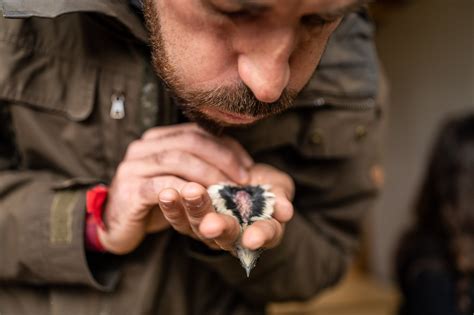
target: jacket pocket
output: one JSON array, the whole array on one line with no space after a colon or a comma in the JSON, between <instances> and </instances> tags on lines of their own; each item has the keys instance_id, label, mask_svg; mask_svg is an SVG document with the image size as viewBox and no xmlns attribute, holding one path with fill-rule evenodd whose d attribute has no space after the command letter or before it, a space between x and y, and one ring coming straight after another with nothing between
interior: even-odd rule
<instances>
[{"instance_id":1,"label":"jacket pocket","mask_svg":"<svg viewBox=\"0 0 474 315\"><path fill-rule=\"evenodd\" d=\"M309 104L297 106L281 115L264 120L245 130L232 130L231 135L237 138L252 155L256 155L275 150L286 149L296 152L301 158L312 159L338 159L349 158L357 154L361 145L374 129L377 120L378 110L375 102L371 99L354 99L350 100L325 98L325 105L313 105Z\"/></svg>"},{"instance_id":2,"label":"jacket pocket","mask_svg":"<svg viewBox=\"0 0 474 315\"><path fill-rule=\"evenodd\" d=\"M45 53L27 46L17 47L14 43L0 42L0 55L3 67L0 71L0 100L10 108L12 129L14 133L16 149L20 158L20 167L24 169L46 169L67 177L90 176L99 176L103 175L102 150L102 139L100 131L100 125L92 115L96 100L97 68L92 64Z\"/></svg>"},{"instance_id":3,"label":"jacket pocket","mask_svg":"<svg viewBox=\"0 0 474 315\"><path fill-rule=\"evenodd\" d=\"M324 108L305 114L305 122L301 137L299 142L301 155L309 158L332 159L341 159L353 157L360 152L361 148L368 140L373 132L375 132L378 118L378 109L374 106L366 106L360 103L349 104L328 105ZM367 102L375 102L368 100Z\"/></svg>"},{"instance_id":4,"label":"jacket pocket","mask_svg":"<svg viewBox=\"0 0 474 315\"><path fill-rule=\"evenodd\" d=\"M11 59L2 61L2 67L6 67L0 72L0 98L6 101L14 102L16 104L29 107L34 110L44 111L61 115L72 121L82 121L88 118L92 112L94 102L97 73L96 67L91 65L70 62L57 57L46 55L37 54L27 49L21 49L17 52L8 54L1 54L3 58Z\"/></svg>"}]
</instances>

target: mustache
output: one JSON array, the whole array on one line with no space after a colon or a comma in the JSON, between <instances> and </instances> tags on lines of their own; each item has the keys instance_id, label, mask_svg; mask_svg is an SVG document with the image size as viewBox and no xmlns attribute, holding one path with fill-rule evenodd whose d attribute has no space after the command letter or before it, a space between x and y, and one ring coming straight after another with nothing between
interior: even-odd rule
<instances>
[{"instance_id":1,"label":"mustache","mask_svg":"<svg viewBox=\"0 0 474 315\"><path fill-rule=\"evenodd\" d=\"M280 113L291 107L297 95L297 92L289 89L284 89L278 100L270 103L259 101L254 95L250 88L242 83L229 87L219 87L209 91L192 91L186 92L180 97L180 101L184 107L192 108L196 110L203 106L219 109L232 113L255 117L263 117Z\"/></svg>"}]
</instances>

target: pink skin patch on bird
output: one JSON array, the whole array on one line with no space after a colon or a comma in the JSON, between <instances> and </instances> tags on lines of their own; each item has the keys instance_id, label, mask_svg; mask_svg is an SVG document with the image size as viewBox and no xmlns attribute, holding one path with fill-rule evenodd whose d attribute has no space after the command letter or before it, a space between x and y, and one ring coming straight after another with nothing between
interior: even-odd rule
<instances>
[{"instance_id":1,"label":"pink skin patch on bird","mask_svg":"<svg viewBox=\"0 0 474 315\"><path fill-rule=\"evenodd\" d=\"M244 190L241 190L236 192L234 197L233 199L240 214L243 221L248 224L250 217L252 213L252 197L249 193Z\"/></svg>"}]
</instances>

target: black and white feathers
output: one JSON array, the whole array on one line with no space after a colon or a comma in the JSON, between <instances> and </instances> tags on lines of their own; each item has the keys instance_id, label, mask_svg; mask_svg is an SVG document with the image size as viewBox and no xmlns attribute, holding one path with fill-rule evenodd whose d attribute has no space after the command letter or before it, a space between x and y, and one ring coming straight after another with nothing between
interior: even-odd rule
<instances>
[{"instance_id":1,"label":"black and white feathers","mask_svg":"<svg viewBox=\"0 0 474 315\"><path fill-rule=\"evenodd\" d=\"M241 235L245 229L256 221L261 220L266 220L271 218L274 210L275 196L270 190L270 185L241 186L224 184L218 185L213 185L208 188L208 192L212 200L213 205L217 212L235 217L238 221L241 227ZM253 251L241 246L240 237L235 246L236 253L248 277L250 272L255 266L258 259L263 249Z\"/></svg>"}]
</instances>

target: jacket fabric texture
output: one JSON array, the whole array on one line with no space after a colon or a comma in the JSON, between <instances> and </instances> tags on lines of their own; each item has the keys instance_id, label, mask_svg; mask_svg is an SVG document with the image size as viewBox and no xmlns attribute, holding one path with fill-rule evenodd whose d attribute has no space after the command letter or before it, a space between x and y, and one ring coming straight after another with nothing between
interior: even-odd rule
<instances>
[{"instance_id":1,"label":"jacket fabric texture","mask_svg":"<svg viewBox=\"0 0 474 315\"><path fill-rule=\"evenodd\" d=\"M228 134L239 140L256 161L270 164L290 174L296 183L295 216L288 224L281 246L265 251L249 279L236 258L226 253L210 251L201 244L170 229L147 237L134 252L120 257L108 254L87 253L84 248L85 190L98 183L109 183L129 144L150 127L179 123L183 121L171 96L152 69L146 30L141 19L127 1L5 0L2 7L5 18L0 18L0 315L87 314L222 314L235 315L264 314L267 303L276 301L305 300L337 282L344 273L357 246L363 217L374 201L378 188L373 172L381 162L378 145L383 118L381 83L373 39L373 26L364 12L348 15L332 37L320 65L294 106L286 112L241 130L225 130ZM124 107L124 118L111 118L111 106L118 103Z\"/></svg>"}]
</instances>

